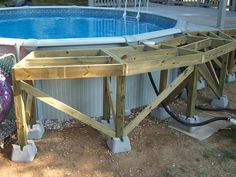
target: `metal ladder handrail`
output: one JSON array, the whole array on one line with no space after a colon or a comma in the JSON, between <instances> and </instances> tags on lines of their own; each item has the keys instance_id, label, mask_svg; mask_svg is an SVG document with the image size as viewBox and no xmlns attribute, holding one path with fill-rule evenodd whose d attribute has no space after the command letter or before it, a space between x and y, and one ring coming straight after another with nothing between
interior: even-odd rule
<instances>
[{"instance_id":1,"label":"metal ladder handrail","mask_svg":"<svg viewBox=\"0 0 236 177\"><path fill-rule=\"evenodd\" d=\"M136 17L136 18L138 21L140 17L140 13L142 0L139 0L138 9ZM126 19L127 13L127 6L128 0L125 0L125 4L123 16L123 19ZM135 10L136 8L136 0L135 1Z\"/></svg>"}]
</instances>

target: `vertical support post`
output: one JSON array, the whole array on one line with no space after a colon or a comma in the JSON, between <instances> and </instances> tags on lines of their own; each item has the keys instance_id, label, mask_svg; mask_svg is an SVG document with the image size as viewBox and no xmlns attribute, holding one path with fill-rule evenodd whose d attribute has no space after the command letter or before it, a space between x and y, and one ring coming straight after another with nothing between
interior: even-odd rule
<instances>
[{"instance_id":1,"label":"vertical support post","mask_svg":"<svg viewBox=\"0 0 236 177\"><path fill-rule=\"evenodd\" d=\"M25 113L25 108L22 96L22 92L20 88L20 82L15 80L13 75L13 86L15 110L16 118L17 134L18 144L22 147L26 145L27 143L28 136L27 133L27 125Z\"/></svg>"},{"instance_id":2,"label":"vertical support post","mask_svg":"<svg viewBox=\"0 0 236 177\"><path fill-rule=\"evenodd\" d=\"M219 6L218 10L217 23L217 27L221 28L222 30L224 27L225 18L226 12L227 0L221 0Z\"/></svg>"},{"instance_id":3,"label":"vertical support post","mask_svg":"<svg viewBox=\"0 0 236 177\"><path fill-rule=\"evenodd\" d=\"M160 73L160 80L159 89L161 93L167 86L168 84L168 70L161 70Z\"/></svg>"},{"instance_id":4,"label":"vertical support post","mask_svg":"<svg viewBox=\"0 0 236 177\"><path fill-rule=\"evenodd\" d=\"M28 125L31 127L35 124L36 124L36 120L35 107L35 100L32 95L28 94L27 96L26 105L25 111L26 115L26 120ZM32 80L28 81L25 81L32 86L34 86L34 84Z\"/></svg>"},{"instance_id":5,"label":"vertical support post","mask_svg":"<svg viewBox=\"0 0 236 177\"><path fill-rule=\"evenodd\" d=\"M88 6L93 7L95 6L95 0L88 0Z\"/></svg>"},{"instance_id":6,"label":"vertical support post","mask_svg":"<svg viewBox=\"0 0 236 177\"><path fill-rule=\"evenodd\" d=\"M125 76L118 76L117 79L117 88L116 93L117 91L116 98L116 117L115 121L116 137L123 137L124 124L125 108L125 96L126 80Z\"/></svg>"},{"instance_id":7,"label":"vertical support post","mask_svg":"<svg viewBox=\"0 0 236 177\"><path fill-rule=\"evenodd\" d=\"M195 107L197 95L197 82L199 78L199 73L196 65L194 68L194 72L191 74L188 86L188 94L187 105L186 116L189 117L194 117L195 113Z\"/></svg>"},{"instance_id":8,"label":"vertical support post","mask_svg":"<svg viewBox=\"0 0 236 177\"><path fill-rule=\"evenodd\" d=\"M231 52L230 51L229 59L228 68L228 72L231 73L232 73L232 70L235 64L235 50Z\"/></svg>"},{"instance_id":9,"label":"vertical support post","mask_svg":"<svg viewBox=\"0 0 236 177\"><path fill-rule=\"evenodd\" d=\"M122 0L118 0L118 7L121 8L121 4Z\"/></svg>"},{"instance_id":10,"label":"vertical support post","mask_svg":"<svg viewBox=\"0 0 236 177\"><path fill-rule=\"evenodd\" d=\"M197 0L197 5L196 3L197 7L200 7L200 4L201 0Z\"/></svg>"},{"instance_id":11,"label":"vertical support post","mask_svg":"<svg viewBox=\"0 0 236 177\"><path fill-rule=\"evenodd\" d=\"M236 11L236 0L232 0L231 12L232 11Z\"/></svg>"},{"instance_id":12,"label":"vertical support post","mask_svg":"<svg viewBox=\"0 0 236 177\"><path fill-rule=\"evenodd\" d=\"M109 93L107 85L109 81L107 77L104 77L103 80L103 119L109 121L110 119L110 110L109 97Z\"/></svg>"},{"instance_id":13,"label":"vertical support post","mask_svg":"<svg viewBox=\"0 0 236 177\"><path fill-rule=\"evenodd\" d=\"M219 82L219 90L220 96L223 96L223 92L225 83L225 80L227 72L228 61L229 57L229 53L226 54L222 56L222 65L220 73Z\"/></svg>"}]
</instances>

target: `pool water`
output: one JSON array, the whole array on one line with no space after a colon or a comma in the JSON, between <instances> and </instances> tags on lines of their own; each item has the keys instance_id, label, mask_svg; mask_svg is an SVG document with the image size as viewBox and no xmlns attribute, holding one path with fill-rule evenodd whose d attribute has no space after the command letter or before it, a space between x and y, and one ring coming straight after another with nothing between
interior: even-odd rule
<instances>
[{"instance_id":1,"label":"pool water","mask_svg":"<svg viewBox=\"0 0 236 177\"><path fill-rule=\"evenodd\" d=\"M141 14L140 20L136 20L135 18L128 18L125 21L122 17L122 12L115 12L113 17L110 13L111 9L108 14L103 13L107 11L102 11L98 16L98 12L88 14L68 14L67 11L63 13L53 11L53 13L45 13L42 9L42 13L40 16L38 10L36 14L25 11L21 14L18 10L17 13L12 13L12 10L8 15L5 11L1 17L1 10L0 13L0 37L11 38L15 38L28 39L32 38L37 39L50 39L73 38L81 38L102 37L106 37L119 36L139 34L143 33L156 31L169 28L174 26L175 22L171 19L164 18L160 20L160 18L151 20L147 17Z\"/></svg>"}]
</instances>

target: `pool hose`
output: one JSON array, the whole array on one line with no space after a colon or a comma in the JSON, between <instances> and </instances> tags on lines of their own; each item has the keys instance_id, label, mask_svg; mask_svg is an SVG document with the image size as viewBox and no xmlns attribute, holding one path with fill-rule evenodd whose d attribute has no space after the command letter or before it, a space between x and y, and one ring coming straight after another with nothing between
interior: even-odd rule
<instances>
[{"instance_id":1,"label":"pool hose","mask_svg":"<svg viewBox=\"0 0 236 177\"><path fill-rule=\"evenodd\" d=\"M197 123L190 123L185 121L180 118L175 114L169 110L167 106L162 102L161 104L162 106L169 115L178 122L186 126L191 127L203 126L213 122L222 120L229 121L230 121L231 118L225 117L215 117L211 119L201 122ZM155 83L152 76L151 72L148 72L149 79L154 90L157 97L159 94L159 92Z\"/></svg>"}]
</instances>

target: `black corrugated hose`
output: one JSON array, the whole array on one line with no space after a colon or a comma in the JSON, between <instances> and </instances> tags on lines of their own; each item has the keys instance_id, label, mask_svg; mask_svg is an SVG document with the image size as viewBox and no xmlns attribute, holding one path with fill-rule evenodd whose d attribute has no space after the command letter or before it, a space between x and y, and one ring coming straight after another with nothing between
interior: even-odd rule
<instances>
[{"instance_id":1,"label":"black corrugated hose","mask_svg":"<svg viewBox=\"0 0 236 177\"><path fill-rule=\"evenodd\" d=\"M161 104L162 106L169 115L178 122L186 126L193 127L199 126L203 126L213 122L222 120L229 121L230 119L231 118L225 117L215 117L211 119L201 122L197 123L190 123L183 120L176 115L168 109L166 105L162 102ZM149 79L155 92L158 97L159 93L159 92L155 83L152 76L151 72L148 72Z\"/></svg>"}]
</instances>

